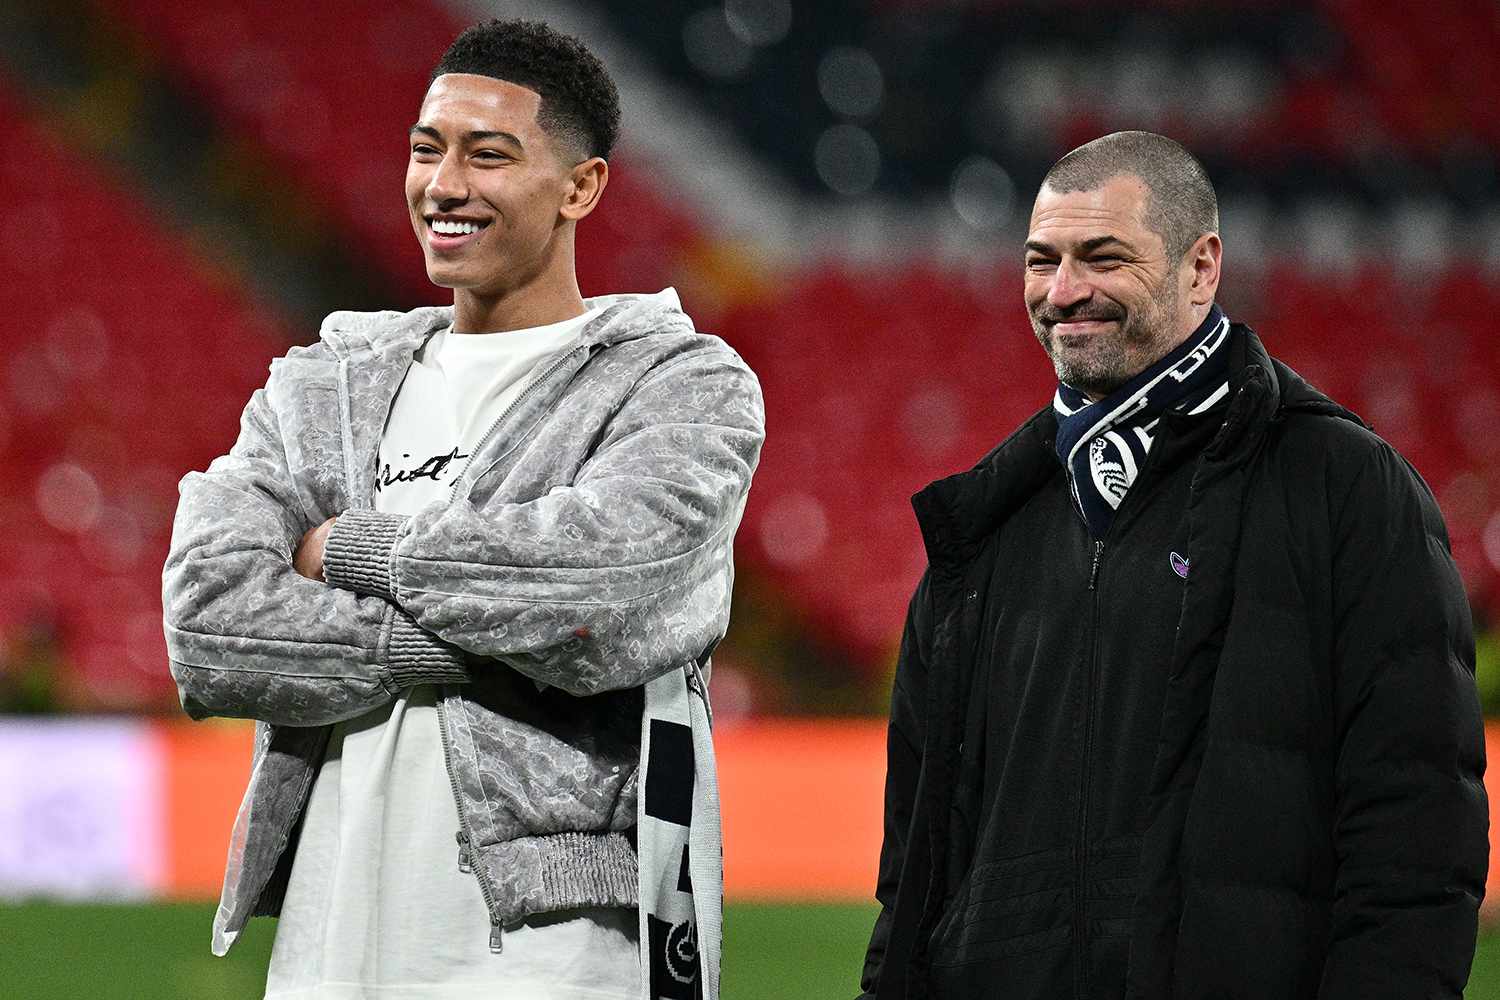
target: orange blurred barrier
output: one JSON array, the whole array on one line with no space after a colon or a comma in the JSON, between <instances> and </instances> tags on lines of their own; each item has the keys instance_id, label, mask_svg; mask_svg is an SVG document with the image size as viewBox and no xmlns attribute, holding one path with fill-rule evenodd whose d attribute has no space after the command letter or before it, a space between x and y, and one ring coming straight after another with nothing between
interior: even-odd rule
<instances>
[{"instance_id":1,"label":"orange blurred barrier","mask_svg":"<svg viewBox=\"0 0 1500 1000\"><path fill-rule=\"evenodd\" d=\"M722 724L715 733L724 824L725 896L735 900L872 899L882 830L885 723L881 720L756 720ZM166 895L179 898L215 898L219 890L230 829L249 770L251 731L249 724L218 722L193 724L185 721L156 724L165 763ZM1486 726L1492 845L1500 831L1500 721ZM1500 864L1492 863L1487 898L1500 902Z\"/></svg>"},{"instance_id":2,"label":"orange blurred barrier","mask_svg":"<svg viewBox=\"0 0 1500 1000\"><path fill-rule=\"evenodd\" d=\"M724 827L726 896L737 899L871 898L880 843L885 724L879 721L765 720L723 725L716 733ZM249 771L252 728L248 723L171 721L155 725L165 761L166 894L176 898L215 898L219 892L231 826Z\"/></svg>"},{"instance_id":3,"label":"orange blurred barrier","mask_svg":"<svg viewBox=\"0 0 1500 1000\"><path fill-rule=\"evenodd\" d=\"M880 720L758 720L724 725L715 732L724 832L724 894L730 899L873 899L882 826L886 723Z\"/></svg>"},{"instance_id":4,"label":"orange blurred barrier","mask_svg":"<svg viewBox=\"0 0 1500 1000\"><path fill-rule=\"evenodd\" d=\"M222 882L231 828L250 771L253 723L217 720L199 723L185 721L155 724L156 737L162 742L164 767L163 794L165 812L165 894L172 898L211 899L218 896Z\"/></svg>"},{"instance_id":5,"label":"orange blurred barrier","mask_svg":"<svg viewBox=\"0 0 1500 1000\"><path fill-rule=\"evenodd\" d=\"M1489 833L1490 843L1490 857L1485 897L1481 916L1491 919L1500 915L1500 855L1497 851L1497 844L1500 840L1500 720L1486 720L1485 727L1487 764L1485 778L1485 783L1490 813Z\"/></svg>"}]
</instances>

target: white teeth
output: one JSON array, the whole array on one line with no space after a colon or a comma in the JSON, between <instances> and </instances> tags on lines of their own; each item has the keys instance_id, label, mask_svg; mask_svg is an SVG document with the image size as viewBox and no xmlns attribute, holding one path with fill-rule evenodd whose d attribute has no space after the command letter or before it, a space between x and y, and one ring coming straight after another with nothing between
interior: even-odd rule
<instances>
[{"instance_id":1,"label":"white teeth","mask_svg":"<svg viewBox=\"0 0 1500 1000\"><path fill-rule=\"evenodd\" d=\"M478 224L470 222L457 222L435 219L430 223L434 232L445 235L465 235L475 233L481 228Z\"/></svg>"}]
</instances>

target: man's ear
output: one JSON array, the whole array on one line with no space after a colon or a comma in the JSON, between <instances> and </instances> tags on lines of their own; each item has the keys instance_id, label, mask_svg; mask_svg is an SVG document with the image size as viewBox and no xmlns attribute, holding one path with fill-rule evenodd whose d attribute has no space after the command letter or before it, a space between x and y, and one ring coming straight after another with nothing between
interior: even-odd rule
<instances>
[{"instance_id":1,"label":"man's ear","mask_svg":"<svg viewBox=\"0 0 1500 1000\"><path fill-rule=\"evenodd\" d=\"M1214 301L1221 274L1222 243L1218 234L1210 232L1200 236L1188 253L1187 260L1192 269L1192 280L1188 290L1190 304L1197 306L1206 305Z\"/></svg>"},{"instance_id":2,"label":"man's ear","mask_svg":"<svg viewBox=\"0 0 1500 1000\"><path fill-rule=\"evenodd\" d=\"M596 156L588 159L573 167L570 176L570 185L559 213L564 220L577 221L585 217L594 210L608 182L608 165L604 159Z\"/></svg>"}]
</instances>

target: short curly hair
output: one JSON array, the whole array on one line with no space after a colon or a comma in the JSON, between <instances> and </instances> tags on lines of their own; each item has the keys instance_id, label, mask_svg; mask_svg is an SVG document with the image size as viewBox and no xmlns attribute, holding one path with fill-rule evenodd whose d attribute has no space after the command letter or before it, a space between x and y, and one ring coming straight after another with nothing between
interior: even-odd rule
<instances>
[{"instance_id":1,"label":"short curly hair","mask_svg":"<svg viewBox=\"0 0 1500 1000\"><path fill-rule=\"evenodd\" d=\"M577 38L560 33L540 21L494 19L465 29L448 48L430 76L429 82L446 73L468 73L496 78L536 91L541 99L537 123L552 136L563 140L587 157L609 157L618 136L620 116L618 90L601 61Z\"/></svg>"}]
</instances>

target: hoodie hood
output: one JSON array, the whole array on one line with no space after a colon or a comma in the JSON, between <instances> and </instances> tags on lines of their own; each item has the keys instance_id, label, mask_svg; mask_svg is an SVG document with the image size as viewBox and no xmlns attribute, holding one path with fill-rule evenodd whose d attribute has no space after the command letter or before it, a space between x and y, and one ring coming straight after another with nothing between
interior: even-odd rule
<instances>
[{"instance_id":1,"label":"hoodie hood","mask_svg":"<svg viewBox=\"0 0 1500 1000\"><path fill-rule=\"evenodd\" d=\"M337 357L343 358L364 351L380 354L413 352L433 334L452 324L453 306L417 308L406 312L389 310L372 312L336 311L324 319L319 332L320 338ZM696 332L692 321L683 311L677 292L670 287L656 293L628 293L591 297L584 300L585 309L599 312L582 327L576 345L608 345L660 333L688 334Z\"/></svg>"}]
</instances>

